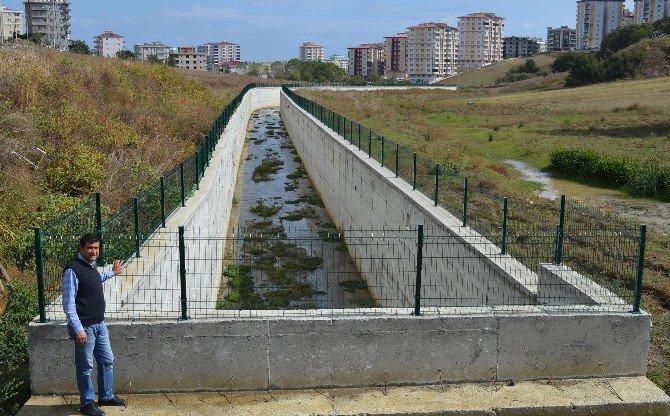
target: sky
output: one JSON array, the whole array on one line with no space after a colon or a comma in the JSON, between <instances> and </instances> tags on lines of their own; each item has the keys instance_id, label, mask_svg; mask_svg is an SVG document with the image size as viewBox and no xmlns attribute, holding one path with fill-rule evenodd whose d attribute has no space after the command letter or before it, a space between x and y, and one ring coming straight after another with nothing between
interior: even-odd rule
<instances>
[{"instance_id":1,"label":"sky","mask_svg":"<svg viewBox=\"0 0 670 416\"><path fill-rule=\"evenodd\" d=\"M493 12L506 19L505 35L546 37L546 28L564 25L576 27L576 0L218 0L71 0L72 38L84 40L92 47L93 37L108 29L126 37L126 48L132 50L134 44L153 41L160 41L174 47L194 45L225 40L241 44L242 61L266 61L285 60L297 57L299 45L310 40L324 46L327 57L335 53L347 56L347 48L363 43L382 42L383 37L404 31L406 27L423 22L443 22L457 27L457 16L480 11ZM7 7L18 10L24 9L22 0L0 0ZM634 0L627 0L626 5L632 10Z\"/></svg>"}]
</instances>

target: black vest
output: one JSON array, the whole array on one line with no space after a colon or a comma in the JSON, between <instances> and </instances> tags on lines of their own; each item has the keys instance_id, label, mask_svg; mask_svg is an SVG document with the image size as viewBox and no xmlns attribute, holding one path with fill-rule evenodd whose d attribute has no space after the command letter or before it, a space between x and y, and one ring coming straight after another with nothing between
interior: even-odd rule
<instances>
[{"instance_id":1,"label":"black vest","mask_svg":"<svg viewBox=\"0 0 670 416\"><path fill-rule=\"evenodd\" d=\"M88 264L77 255L67 264L66 269L72 269L77 277L78 283L78 289L75 297L76 311L81 323L85 327L101 323L104 319L105 307L105 302L101 276L97 269Z\"/></svg>"}]
</instances>

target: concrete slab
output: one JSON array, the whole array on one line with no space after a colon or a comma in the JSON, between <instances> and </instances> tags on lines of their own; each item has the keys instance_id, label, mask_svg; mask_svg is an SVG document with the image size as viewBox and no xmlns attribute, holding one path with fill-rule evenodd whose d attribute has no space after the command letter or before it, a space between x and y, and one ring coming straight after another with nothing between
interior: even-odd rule
<instances>
[{"instance_id":1,"label":"concrete slab","mask_svg":"<svg viewBox=\"0 0 670 416\"><path fill-rule=\"evenodd\" d=\"M318 416L343 416L364 415L375 416L410 415L511 416L554 415L655 416L666 416L670 414L670 398L645 377L630 378L521 382L512 386L505 384L480 384L434 385L421 387L295 391L175 394L139 395L124 396L129 402L129 408L104 408L108 416L182 415L273 416L305 415ZM62 416L77 415L77 398L69 396L32 397L17 416Z\"/></svg>"}]
</instances>

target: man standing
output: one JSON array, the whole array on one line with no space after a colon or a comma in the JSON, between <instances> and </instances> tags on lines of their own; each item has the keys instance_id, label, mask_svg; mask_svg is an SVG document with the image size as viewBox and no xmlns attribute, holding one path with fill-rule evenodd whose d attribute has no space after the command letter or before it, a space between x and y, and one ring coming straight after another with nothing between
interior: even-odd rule
<instances>
[{"instance_id":1,"label":"man standing","mask_svg":"<svg viewBox=\"0 0 670 416\"><path fill-rule=\"evenodd\" d=\"M102 283L107 280L123 273L123 261L115 260L111 271L100 274L95 263L100 251L100 237L90 233L80 237L79 252L67 265L63 273L63 294L62 298L63 308L68 320L68 332L71 339L75 341L75 356L76 378L81 404L80 410L82 414L92 416L102 416L106 414L97 406L126 406L126 402L113 394L113 363L114 359L109 340L109 333L104 322L105 302ZM98 405L94 403L95 393L91 378L94 357L97 363Z\"/></svg>"}]
</instances>

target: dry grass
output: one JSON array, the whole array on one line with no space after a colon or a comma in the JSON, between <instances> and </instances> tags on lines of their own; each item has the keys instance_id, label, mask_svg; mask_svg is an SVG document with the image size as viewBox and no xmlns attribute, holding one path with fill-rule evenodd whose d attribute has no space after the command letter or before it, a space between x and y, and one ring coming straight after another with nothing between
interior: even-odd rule
<instances>
[{"instance_id":1,"label":"dry grass","mask_svg":"<svg viewBox=\"0 0 670 416\"><path fill-rule=\"evenodd\" d=\"M501 169L507 159L523 160L539 168L547 167L552 149L577 147L593 150L609 155L630 157L657 163L666 162L670 149L670 77L612 83L579 88L529 92L529 88L508 86L500 88L475 89L450 93L437 91L370 92L366 93L306 92L302 94L347 117L438 162L448 161L460 166L462 174L502 194L518 198L536 199L535 189L516 173L510 174L508 169ZM649 377L670 393L670 237L652 229L646 259L643 307L652 314L654 321L650 359ZM591 195L600 191L595 188L590 188Z\"/></svg>"},{"instance_id":2,"label":"dry grass","mask_svg":"<svg viewBox=\"0 0 670 416\"><path fill-rule=\"evenodd\" d=\"M454 84L460 87L486 87L494 85L497 79L501 78L509 70L525 62L525 58L509 60L478 69L465 72L449 78L440 83L449 84ZM556 54L545 53L536 55L532 57L540 68L547 69L552 64L556 57Z\"/></svg>"}]
</instances>

